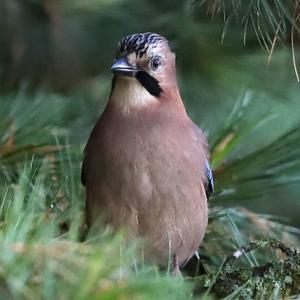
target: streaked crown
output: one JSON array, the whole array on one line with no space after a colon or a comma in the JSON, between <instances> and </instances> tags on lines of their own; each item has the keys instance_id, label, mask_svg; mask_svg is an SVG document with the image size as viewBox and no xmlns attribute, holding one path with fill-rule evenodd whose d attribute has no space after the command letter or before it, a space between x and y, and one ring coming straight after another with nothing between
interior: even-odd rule
<instances>
[{"instance_id":1,"label":"streaked crown","mask_svg":"<svg viewBox=\"0 0 300 300\"><path fill-rule=\"evenodd\" d=\"M126 53L135 52L137 56L141 58L142 56L146 54L146 53L149 48L150 47L154 48L161 44L168 44L167 40L163 37L158 34L150 32L145 32L147 33L139 33L130 35L123 37L119 43L118 44L117 52L117 56L123 55Z\"/></svg>"}]
</instances>

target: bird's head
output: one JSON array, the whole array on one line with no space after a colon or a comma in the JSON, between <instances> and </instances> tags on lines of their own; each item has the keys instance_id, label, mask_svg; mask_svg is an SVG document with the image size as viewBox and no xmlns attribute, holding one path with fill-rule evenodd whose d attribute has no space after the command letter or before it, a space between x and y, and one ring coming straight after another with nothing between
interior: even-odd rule
<instances>
[{"instance_id":1,"label":"bird's head","mask_svg":"<svg viewBox=\"0 0 300 300\"><path fill-rule=\"evenodd\" d=\"M175 54L170 50L167 39L155 33L148 32L146 33L139 33L126 36L122 38L118 45L116 59L111 68L115 76L115 83L112 92L112 97L120 99L117 101L123 101L124 104L133 106L134 105L139 106L158 101L162 95L171 90L177 90L176 72L175 65ZM114 95L114 88L116 91Z\"/></svg>"}]
</instances>

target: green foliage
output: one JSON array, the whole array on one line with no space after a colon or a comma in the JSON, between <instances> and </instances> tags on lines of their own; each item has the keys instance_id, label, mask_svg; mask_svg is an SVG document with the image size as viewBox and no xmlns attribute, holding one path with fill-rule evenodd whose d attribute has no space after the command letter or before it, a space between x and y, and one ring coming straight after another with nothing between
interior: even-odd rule
<instances>
[{"instance_id":1,"label":"green foliage","mask_svg":"<svg viewBox=\"0 0 300 300\"><path fill-rule=\"evenodd\" d=\"M299 2L296 0L291 0L285 1L279 0L271 1L267 0L249 1L238 1L234 0L230 1L224 0L219 1L209 0L200 0L194 2L200 11L205 10L210 14L212 18L219 16L223 19L225 25L223 31L222 36L224 37L225 33L232 23L244 26L244 42L246 42L249 28L251 28L261 46L270 52L274 50L272 50L277 39L284 43L285 41L290 35L293 26L296 26L297 30L300 30L297 26L299 11Z\"/></svg>"},{"instance_id":2,"label":"green foliage","mask_svg":"<svg viewBox=\"0 0 300 300\"><path fill-rule=\"evenodd\" d=\"M121 235L113 235L108 232L98 232L97 236L82 243L78 242L78 236L74 241L74 230L79 232L80 220L76 216L81 211L74 209L68 213L72 218L70 226L71 230L63 234L59 224L60 218L51 207L46 205L50 189L42 167L35 169L32 164L25 165L19 175L19 179L14 185L8 186L1 196L1 211L0 248L2 254L0 260L1 298L12 299L125 299L129 297L133 299L179 299L188 298L190 293L187 284L181 280L177 280L166 275L162 275L155 269L139 265L139 259L134 257L134 246L125 245ZM73 200L81 201L73 194ZM64 190L68 189L65 185Z\"/></svg>"},{"instance_id":3,"label":"green foliage","mask_svg":"<svg viewBox=\"0 0 300 300\"><path fill-rule=\"evenodd\" d=\"M297 27L298 9L296 1L190 1L118 0L114 1L92 0L84 1L2 0L0 6L6 17L0 20L0 178L0 299L188 299L213 297L244 298L275 298L299 295L299 255L300 239L299 227L300 163L299 85L295 81L291 60L296 67L299 56L297 46ZM205 270L206 275L187 268L183 272L194 277L175 278L154 266L146 265L138 254L141 241L127 245L121 233L114 235L106 227L86 237L83 216L84 190L80 183L80 170L84 143L109 94L110 84L109 66L113 59L116 43L123 34L146 30L156 31L168 37L177 55L178 76L182 94L189 114L205 131L209 139L215 176L216 192L210 202L210 217L208 231L201 249L201 268L195 263L191 267ZM262 45L272 54L272 62L260 49ZM290 36L294 30L295 44L289 49ZM287 49L278 49L277 40L286 45ZM232 259L238 250L244 253L237 259ZM242 47L242 38L248 43ZM279 247L285 254L273 249Z\"/></svg>"},{"instance_id":4,"label":"green foliage","mask_svg":"<svg viewBox=\"0 0 300 300\"><path fill-rule=\"evenodd\" d=\"M9 97L10 101L4 106L15 118L15 124L26 124L26 126L16 126L13 132L8 121L3 127L3 142L0 148L4 154L1 159L3 174L1 188L1 244L3 256L0 261L2 282L1 287L1 294L11 298L48 298L71 299L75 298L116 299L129 296L135 299L184 299L192 295L191 280L183 281L159 272L157 268L143 264L142 258L137 257L137 245L126 245L121 235L113 235L104 229L80 243L81 236L84 230L82 214L83 189L80 184L81 147L62 144L75 126L76 118L67 122L69 130L61 123L76 97L70 101L63 97L46 96L40 93L36 95L36 101L28 101L24 94L22 103L18 97ZM292 273L286 266L288 264L272 251L265 254L247 254L242 266L238 265L225 268L224 259L238 248L254 240L268 238L276 238L287 244L300 245L299 232L295 228L280 224L270 216L256 214L244 209L215 207L211 209L209 228L201 253L205 258L202 263L208 275L201 275L192 280L195 298L198 292L219 295L227 295L234 291L231 297L254 294L260 284L266 295L274 293L296 293L296 289L286 289L286 284L279 285L283 278L297 280L299 268L297 263ZM258 189L249 194L242 183L252 184L251 177L264 169L265 157L269 157L268 164L283 168L287 165L293 173L299 168L292 163L299 156L290 149L297 150L298 131L294 130L282 138L280 136L269 146L224 165L223 161L236 146L223 153L215 164L224 171L215 172L221 187L228 185L235 186L234 192L228 193L225 189L211 201L211 206L220 203L226 204L226 197L230 197L232 202L244 197L256 199L261 196ZM44 152L21 151L17 156L10 156L2 149L7 149L7 141L13 139L11 154L23 148L22 137L26 137L27 132L35 133L35 120L41 119L39 126L43 134L30 142L35 150L44 147ZM272 269L268 269L264 277L250 277L252 270L268 264L272 264ZM264 176L256 178L256 187L260 186L264 191ZM49 111L45 109L54 99L59 99L55 103L56 110ZM281 151L288 151L287 161L278 161ZM270 182L279 180L280 174L274 172L273 176L267 177ZM31 113L13 115L13 111L24 111L25 106ZM245 176L241 182L233 180L231 176ZM277 276L278 288L269 283ZM64 106L58 103L64 99ZM219 141L214 148L218 148Z\"/></svg>"}]
</instances>

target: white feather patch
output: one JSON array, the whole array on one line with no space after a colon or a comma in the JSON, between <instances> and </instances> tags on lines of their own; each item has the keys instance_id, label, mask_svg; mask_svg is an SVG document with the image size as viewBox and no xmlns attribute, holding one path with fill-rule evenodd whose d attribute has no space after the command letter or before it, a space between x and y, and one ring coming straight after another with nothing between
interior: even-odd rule
<instances>
[{"instance_id":1,"label":"white feather patch","mask_svg":"<svg viewBox=\"0 0 300 300\"><path fill-rule=\"evenodd\" d=\"M114 88L110 100L116 104L120 106L120 108L126 113L130 113L131 109L138 108L145 108L151 105L158 103L158 100L145 89L135 78L127 77L120 77L116 79Z\"/></svg>"}]
</instances>

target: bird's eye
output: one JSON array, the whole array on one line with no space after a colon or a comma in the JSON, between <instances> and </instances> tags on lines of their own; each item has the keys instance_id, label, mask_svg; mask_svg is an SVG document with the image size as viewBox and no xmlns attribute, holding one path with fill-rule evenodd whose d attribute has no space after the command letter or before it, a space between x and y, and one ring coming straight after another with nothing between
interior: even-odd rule
<instances>
[{"instance_id":1,"label":"bird's eye","mask_svg":"<svg viewBox=\"0 0 300 300\"><path fill-rule=\"evenodd\" d=\"M154 71L156 71L161 64L161 58L157 56L155 56L151 61L151 69Z\"/></svg>"}]
</instances>

